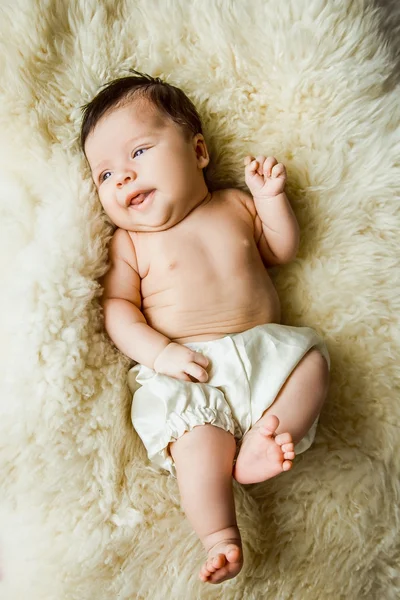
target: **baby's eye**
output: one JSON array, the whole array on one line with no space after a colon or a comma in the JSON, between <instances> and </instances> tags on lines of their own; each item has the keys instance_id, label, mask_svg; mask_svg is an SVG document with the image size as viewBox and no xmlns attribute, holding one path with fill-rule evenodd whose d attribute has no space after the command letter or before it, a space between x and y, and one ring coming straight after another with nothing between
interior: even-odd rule
<instances>
[{"instance_id":1,"label":"baby's eye","mask_svg":"<svg viewBox=\"0 0 400 600\"><path fill-rule=\"evenodd\" d=\"M100 183L101 183L107 179L109 178L105 176L107 175L111 176L111 172L107 171L101 174L99 180L100 178Z\"/></svg>"},{"instance_id":2,"label":"baby's eye","mask_svg":"<svg viewBox=\"0 0 400 600\"><path fill-rule=\"evenodd\" d=\"M132 154L133 158L137 157L135 156L140 156L141 154L142 153L146 151L148 149L144 148L141 148L137 150Z\"/></svg>"}]
</instances>

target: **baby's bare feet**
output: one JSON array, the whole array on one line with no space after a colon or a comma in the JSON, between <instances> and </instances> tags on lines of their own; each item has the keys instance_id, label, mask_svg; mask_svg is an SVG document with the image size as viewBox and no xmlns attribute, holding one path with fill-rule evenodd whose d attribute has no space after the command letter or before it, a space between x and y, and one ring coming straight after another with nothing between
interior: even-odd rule
<instances>
[{"instance_id":1,"label":"baby's bare feet","mask_svg":"<svg viewBox=\"0 0 400 600\"><path fill-rule=\"evenodd\" d=\"M227 539L219 542L209 549L208 553L208 557L201 569L199 576L202 581L217 584L234 577L240 572L243 562L241 543L240 539Z\"/></svg>"},{"instance_id":2,"label":"baby's bare feet","mask_svg":"<svg viewBox=\"0 0 400 600\"><path fill-rule=\"evenodd\" d=\"M294 446L290 432L274 435L279 425L279 419L273 415L264 415L244 437L242 443L237 459L233 474L234 478L240 483L247 484L261 482L280 474L281 472L290 470L292 466L292 461L295 457Z\"/></svg>"}]
</instances>

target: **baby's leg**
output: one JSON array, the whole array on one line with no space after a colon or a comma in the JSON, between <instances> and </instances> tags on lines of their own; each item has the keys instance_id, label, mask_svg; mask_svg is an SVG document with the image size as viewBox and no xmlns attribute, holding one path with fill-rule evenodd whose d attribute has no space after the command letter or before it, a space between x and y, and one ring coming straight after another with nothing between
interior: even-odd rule
<instances>
[{"instance_id":1,"label":"baby's leg","mask_svg":"<svg viewBox=\"0 0 400 600\"><path fill-rule=\"evenodd\" d=\"M253 483L263 481L291 468L291 461L294 457L294 444L298 443L307 433L319 414L326 398L329 382L329 369L325 359L318 350L312 349L303 358L291 374L272 405L265 411L260 419L244 437L234 470L234 478L241 483Z\"/></svg>"},{"instance_id":2,"label":"baby's leg","mask_svg":"<svg viewBox=\"0 0 400 600\"><path fill-rule=\"evenodd\" d=\"M202 542L208 554L208 558L200 572L200 578L211 583L219 583L237 575L243 565L240 535L237 526L232 485L232 477L233 461L236 450L236 442L231 434L218 427L207 424L195 427L169 446L175 464L182 505L189 521Z\"/></svg>"}]
</instances>

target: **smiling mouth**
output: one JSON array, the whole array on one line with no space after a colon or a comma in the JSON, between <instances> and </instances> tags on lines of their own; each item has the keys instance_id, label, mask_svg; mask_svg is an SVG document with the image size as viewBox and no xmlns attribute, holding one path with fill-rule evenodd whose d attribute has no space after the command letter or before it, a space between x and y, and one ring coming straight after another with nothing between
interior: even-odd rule
<instances>
[{"instance_id":1,"label":"smiling mouth","mask_svg":"<svg viewBox=\"0 0 400 600\"><path fill-rule=\"evenodd\" d=\"M146 199L154 190L151 190L147 192L142 192L136 195L132 196L132 198L131 198L128 206L137 206L143 203Z\"/></svg>"}]
</instances>

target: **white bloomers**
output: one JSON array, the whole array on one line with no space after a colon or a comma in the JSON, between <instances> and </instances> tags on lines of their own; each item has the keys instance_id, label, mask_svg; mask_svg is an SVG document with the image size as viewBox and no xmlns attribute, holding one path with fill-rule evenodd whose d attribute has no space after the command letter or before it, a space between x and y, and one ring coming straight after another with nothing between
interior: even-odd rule
<instances>
[{"instance_id":1,"label":"white bloomers","mask_svg":"<svg viewBox=\"0 0 400 600\"><path fill-rule=\"evenodd\" d=\"M204 354L210 361L207 370L209 377L207 383L189 382L160 374L138 363L128 372L128 384L133 393L132 412L132 422L146 449L150 460L156 465L176 476L174 464L168 449L169 443L175 441L185 433L200 425L211 424L230 432L238 442L261 417L265 410L272 404L292 371L311 348L316 347L330 364L330 359L325 343L312 328L304 327L294 327L277 324L260 325L241 333L231 334L213 341L186 343L187 347ZM296 454L302 453L310 447L314 439L318 418L307 434L295 447Z\"/></svg>"}]
</instances>

